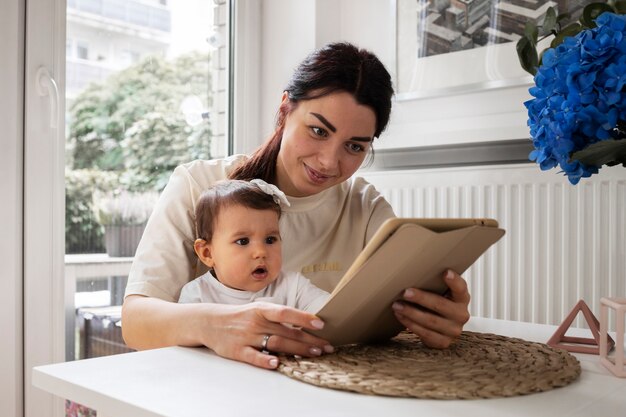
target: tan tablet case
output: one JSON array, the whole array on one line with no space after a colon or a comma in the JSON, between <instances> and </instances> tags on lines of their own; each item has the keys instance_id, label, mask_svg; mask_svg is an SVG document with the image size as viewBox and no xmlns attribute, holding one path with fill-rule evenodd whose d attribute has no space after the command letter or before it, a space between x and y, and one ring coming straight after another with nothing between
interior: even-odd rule
<instances>
[{"instance_id":1,"label":"tan tablet case","mask_svg":"<svg viewBox=\"0 0 626 417\"><path fill-rule=\"evenodd\" d=\"M414 287L443 294L447 289L443 281L444 270L452 269L461 274L479 258L489 247L500 239L505 233L493 219L438 219L394 218L384 223L348 270L327 301L317 314L325 323L324 330L311 332L338 346L351 343L373 342L388 339L404 328L396 319L391 308L392 303L400 298L406 288Z\"/></svg>"}]
</instances>

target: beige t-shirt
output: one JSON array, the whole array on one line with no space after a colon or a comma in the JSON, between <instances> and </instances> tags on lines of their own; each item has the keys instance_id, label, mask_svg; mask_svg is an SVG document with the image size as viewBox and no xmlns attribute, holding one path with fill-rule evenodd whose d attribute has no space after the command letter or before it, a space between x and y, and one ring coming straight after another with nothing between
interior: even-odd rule
<instances>
[{"instance_id":1,"label":"beige t-shirt","mask_svg":"<svg viewBox=\"0 0 626 417\"><path fill-rule=\"evenodd\" d=\"M394 216L391 206L372 185L357 177L312 196L300 198L288 197L291 207L284 208L280 221L283 257L283 270L300 272L320 288L330 292L378 228L385 220ZM199 160L177 167L162 193L148 222L134 259L129 276L125 295L138 294L175 302L178 298L183 285L206 272L207 268L198 259L192 246L196 236L194 221L195 204L200 194L216 181L226 179L229 173L248 156L237 155L226 158L207 161Z\"/></svg>"}]
</instances>

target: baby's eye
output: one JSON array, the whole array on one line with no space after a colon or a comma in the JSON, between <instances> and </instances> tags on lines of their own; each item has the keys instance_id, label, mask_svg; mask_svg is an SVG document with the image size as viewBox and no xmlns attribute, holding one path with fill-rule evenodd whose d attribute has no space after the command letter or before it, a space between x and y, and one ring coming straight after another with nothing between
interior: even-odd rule
<instances>
[{"instance_id":1,"label":"baby's eye","mask_svg":"<svg viewBox=\"0 0 626 417\"><path fill-rule=\"evenodd\" d=\"M240 238L235 241L236 244L239 245L245 246L246 245L249 243L249 239L247 238Z\"/></svg>"},{"instance_id":2,"label":"baby's eye","mask_svg":"<svg viewBox=\"0 0 626 417\"><path fill-rule=\"evenodd\" d=\"M312 127L311 128L312 132L317 136L324 137L328 136L327 132L325 129L318 127L314 126Z\"/></svg>"},{"instance_id":3,"label":"baby's eye","mask_svg":"<svg viewBox=\"0 0 626 417\"><path fill-rule=\"evenodd\" d=\"M277 236L268 236L266 239L266 243L269 244L273 244L277 242L279 240Z\"/></svg>"}]
</instances>

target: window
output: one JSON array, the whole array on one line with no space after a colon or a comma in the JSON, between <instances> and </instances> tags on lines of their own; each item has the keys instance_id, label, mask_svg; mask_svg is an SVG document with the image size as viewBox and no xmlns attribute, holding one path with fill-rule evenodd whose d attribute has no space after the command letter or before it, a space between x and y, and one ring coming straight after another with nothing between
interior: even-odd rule
<instances>
[{"instance_id":1,"label":"window","mask_svg":"<svg viewBox=\"0 0 626 417\"><path fill-rule=\"evenodd\" d=\"M183 2L101 0L101 7L84 0L67 2L66 118L65 215L65 279L73 294L74 325L68 329L66 359L71 360L125 352L119 320L127 276L138 241L154 204L175 166L196 159L222 157L228 152L226 130L228 33L227 28L228 1L191 0ZM210 40L220 38L219 44ZM109 59L98 60L98 55Z\"/></svg>"},{"instance_id":2,"label":"window","mask_svg":"<svg viewBox=\"0 0 626 417\"><path fill-rule=\"evenodd\" d=\"M73 56L73 43L72 39L68 37L66 40L66 58L72 58Z\"/></svg>"},{"instance_id":3,"label":"window","mask_svg":"<svg viewBox=\"0 0 626 417\"><path fill-rule=\"evenodd\" d=\"M120 63L122 67L127 67L137 63L139 60L141 56L139 52L130 50L123 50L121 53L120 59Z\"/></svg>"},{"instance_id":4,"label":"window","mask_svg":"<svg viewBox=\"0 0 626 417\"><path fill-rule=\"evenodd\" d=\"M76 57L80 59L88 60L89 58L89 45L85 42L81 41L77 41L79 42L76 42Z\"/></svg>"},{"instance_id":5,"label":"window","mask_svg":"<svg viewBox=\"0 0 626 417\"><path fill-rule=\"evenodd\" d=\"M140 208L150 209L155 195L164 184L174 164L200 158L225 156L228 96L229 1L191 0L179 2L100 0L31 0L26 14L23 0L9 0L8 20L0 13L2 23L18 20L18 27L0 25L12 30L7 40L19 40L9 55L23 54L23 60L7 67L16 74L8 81L18 86L9 97L9 110L23 108L23 124L19 114L7 113L23 131L11 134L24 156L10 159L21 165L10 171L22 174L20 197L10 209L24 207L22 219L16 218L13 230L17 239L23 237L23 259L15 258L24 271L14 271L15 304L5 303L19 323L23 322L23 335L14 332L15 346L23 349L23 365L7 369L20 371L1 379L18 388L8 392L15 400L10 407L24 407L24 416L62 415L63 402L33 387L30 369L35 365L111 353L121 346L114 343L97 344L97 338L88 339L97 331L110 342L115 342L115 309L119 307L132 254L132 240L137 228L122 232L119 227L108 234L114 243L108 246L103 224L112 223L106 218L107 198L133 207L132 220L148 215ZM141 3L150 13L147 26L129 22L130 4ZM207 37L216 30L224 42L217 46L208 44ZM177 135L151 135L152 129L173 129ZM16 354L8 359L19 364L21 356ZM127 61L121 60L123 50L130 51ZM65 17L56 12L66 5ZM163 73L176 75L164 80ZM116 242L115 235L127 236ZM195 103L190 109L182 103Z\"/></svg>"}]
</instances>

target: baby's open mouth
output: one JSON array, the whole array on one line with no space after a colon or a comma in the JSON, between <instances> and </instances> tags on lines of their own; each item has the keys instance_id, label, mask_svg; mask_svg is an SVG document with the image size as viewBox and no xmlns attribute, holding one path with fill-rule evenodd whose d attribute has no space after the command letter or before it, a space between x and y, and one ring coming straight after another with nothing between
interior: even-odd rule
<instances>
[{"instance_id":1,"label":"baby's open mouth","mask_svg":"<svg viewBox=\"0 0 626 417\"><path fill-rule=\"evenodd\" d=\"M268 273L266 268L264 267L259 267L255 269L252 274L254 278L259 279L264 279L266 278Z\"/></svg>"}]
</instances>

